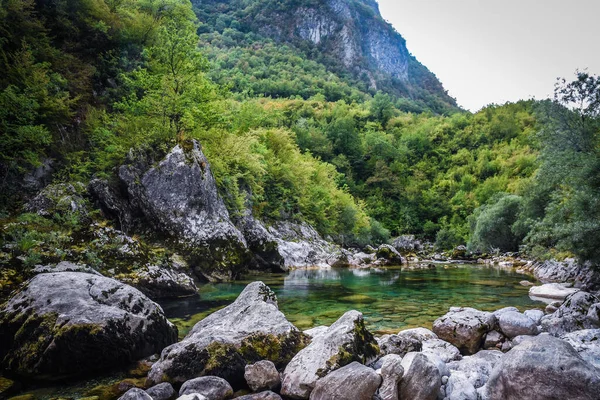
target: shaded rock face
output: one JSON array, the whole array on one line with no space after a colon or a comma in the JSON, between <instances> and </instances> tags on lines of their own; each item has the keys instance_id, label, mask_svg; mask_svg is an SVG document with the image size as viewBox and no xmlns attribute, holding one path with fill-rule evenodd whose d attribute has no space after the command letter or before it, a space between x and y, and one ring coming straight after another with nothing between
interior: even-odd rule
<instances>
[{"instance_id":1,"label":"shaded rock face","mask_svg":"<svg viewBox=\"0 0 600 400\"><path fill-rule=\"evenodd\" d=\"M119 177L126 190L130 205L141 214L153 228L175 238L191 257L195 272L209 280L231 280L244 271L251 258L244 237L231 221L224 203L218 192L208 161L202 152L200 144L195 140L175 147L159 162L155 165L146 155L130 152L128 164L120 167Z\"/></svg>"},{"instance_id":2,"label":"shaded rock face","mask_svg":"<svg viewBox=\"0 0 600 400\"><path fill-rule=\"evenodd\" d=\"M402 356L410 352L417 352L422 350L422 342L415 338L410 336L390 335L384 335L377 340L380 350L380 354L383 355L394 354Z\"/></svg>"},{"instance_id":3,"label":"shaded rock face","mask_svg":"<svg viewBox=\"0 0 600 400\"><path fill-rule=\"evenodd\" d=\"M274 272L280 272L285 270L285 260L278 250L278 244L274 237L261 222L253 217L250 210L247 209L244 216L236 220L236 225L244 236L249 250L253 253L254 257L251 268L259 270L264 270Z\"/></svg>"},{"instance_id":4,"label":"shaded rock face","mask_svg":"<svg viewBox=\"0 0 600 400\"><path fill-rule=\"evenodd\" d=\"M160 351L166 346L177 341L177 330L165 317L161 308L136 289L112 279L96 275L76 272L42 273L31 279L20 292L8 301L0 315L0 341L3 345L0 350L0 357L5 368L15 374L43 379L82 374L87 372L103 370L115 366L120 366Z\"/></svg>"},{"instance_id":5,"label":"shaded rock face","mask_svg":"<svg viewBox=\"0 0 600 400\"><path fill-rule=\"evenodd\" d=\"M434 322L433 327L433 331L439 338L452 344L458 348L462 353L468 355L476 353L482 346L486 333L492 330L496 323L496 318L493 313L484 312L471 308L460 308L452 307L448 313Z\"/></svg>"},{"instance_id":6,"label":"shaded rock face","mask_svg":"<svg viewBox=\"0 0 600 400\"><path fill-rule=\"evenodd\" d=\"M567 259L561 262L554 260L550 260L534 264L530 269L537 279L544 283L559 282L574 282L574 286L583 290L591 292L600 291L600 271L590 263L582 264L574 259Z\"/></svg>"},{"instance_id":7,"label":"shaded rock face","mask_svg":"<svg viewBox=\"0 0 600 400\"><path fill-rule=\"evenodd\" d=\"M371 400L375 394L382 381L382 377L372 369L357 362L352 363L334 371L323 378L318 380L314 389L310 395L310 400L345 400L349 399L360 400Z\"/></svg>"},{"instance_id":8,"label":"shaded rock face","mask_svg":"<svg viewBox=\"0 0 600 400\"><path fill-rule=\"evenodd\" d=\"M600 392L600 374L598 370L582 359L574 349L566 342L548 335L540 335L518 345L504 355L494 368L486 387L486 392L491 400L513 400L555 399L588 400L597 399Z\"/></svg>"},{"instance_id":9,"label":"shaded rock face","mask_svg":"<svg viewBox=\"0 0 600 400\"><path fill-rule=\"evenodd\" d=\"M150 382L157 383L163 381L180 383L198 376L214 375L225 379L235 386L243 384L245 364L269 359L281 368L308 342L308 338L292 325L278 309L275 295L263 282L253 282L247 286L232 304L210 315L198 323L182 341L164 349L158 362L153 365L148 377Z\"/></svg>"},{"instance_id":10,"label":"shaded rock face","mask_svg":"<svg viewBox=\"0 0 600 400\"><path fill-rule=\"evenodd\" d=\"M148 265L132 272L129 274L116 276L119 280L137 288L149 297L154 299L179 297L192 295L197 293L197 288L192 278L184 273L154 265Z\"/></svg>"},{"instance_id":11,"label":"shaded rock face","mask_svg":"<svg viewBox=\"0 0 600 400\"><path fill-rule=\"evenodd\" d=\"M401 364L404 370L404 375L400 383L400 399L425 400L436 400L441 384L441 376L437 367L424 355L420 353L409 353L403 359Z\"/></svg>"},{"instance_id":12,"label":"shaded rock face","mask_svg":"<svg viewBox=\"0 0 600 400\"><path fill-rule=\"evenodd\" d=\"M328 328L326 332L316 336L308 346L295 355L285 369L283 377L281 394L294 399L307 399L314 388L317 381L328 373L352 362L356 361L366 364L374 360L378 353L379 349L371 333L366 330L362 314L356 311L348 311Z\"/></svg>"},{"instance_id":13,"label":"shaded rock face","mask_svg":"<svg viewBox=\"0 0 600 400\"><path fill-rule=\"evenodd\" d=\"M543 331L548 332L553 335L558 336L571 332L583 329L589 329L600 328L600 321L599 308L595 306L600 303L600 299L592 294L585 292L578 292L569 296L557 310L552 314L544 316L541 321Z\"/></svg>"},{"instance_id":14,"label":"shaded rock face","mask_svg":"<svg viewBox=\"0 0 600 400\"><path fill-rule=\"evenodd\" d=\"M420 241L416 239L414 235L402 235L392 240L392 245L398 252L403 253L411 253L416 252L422 250L422 245Z\"/></svg>"}]
</instances>

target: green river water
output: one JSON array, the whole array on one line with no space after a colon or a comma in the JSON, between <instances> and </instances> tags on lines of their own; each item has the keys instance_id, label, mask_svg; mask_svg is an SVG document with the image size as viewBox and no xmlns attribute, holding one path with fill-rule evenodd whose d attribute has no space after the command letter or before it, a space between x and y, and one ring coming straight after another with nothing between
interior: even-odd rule
<instances>
[{"instance_id":1,"label":"green river water","mask_svg":"<svg viewBox=\"0 0 600 400\"><path fill-rule=\"evenodd\" d=\"M437 265L435 269L410 270L398 268L363 270L334 269L328 270L298 270L285 274L253 274L233 283L207 284L200 286L199 296L160 302L169 319L178 326L180 337L184 337L194 324L209 314L233 302L246 285L253 281L260 280L269 285L278 297L279 308L289 320L301 329L330 324L336 320L346 311L354 309L363 313L369 330L375 334L396 333L403 329L420 326L430 328L435 319L445 314L450 306L467 306L485 310L494 310L507 306L515 306L521 310L539 307L543 308L545 304L533 301L528 296L528 288L520 285L520 281L533 279L513 271L478 265ZM133 376L125 370L109 372L105 375L59 384L25 387L20 400L93 397L104 398L103 393L124 379Z\"/></svg>"}]
</instances>

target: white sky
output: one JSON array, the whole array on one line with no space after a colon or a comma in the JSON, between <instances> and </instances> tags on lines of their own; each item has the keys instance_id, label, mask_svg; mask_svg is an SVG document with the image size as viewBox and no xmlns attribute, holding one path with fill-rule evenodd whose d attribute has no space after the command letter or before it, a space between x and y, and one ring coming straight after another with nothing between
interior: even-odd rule
<instances>
[{"instance_id":1,"label":"white sky","mask_svg":"<svg viewBox=\"0 0 600 400\"><path fill-rule=\"evenodd\" d=\"M543 99L552 95L556 77L573 78L576 68L585 69L594 74L600 74L600 0L505 0L501 1L481 0L378 0L382 16L406 39L408 50L440 79L444 86L460 105L474 112L491 103L503 104L507 101L532 98Z\"/></svg>"}]
</instances>

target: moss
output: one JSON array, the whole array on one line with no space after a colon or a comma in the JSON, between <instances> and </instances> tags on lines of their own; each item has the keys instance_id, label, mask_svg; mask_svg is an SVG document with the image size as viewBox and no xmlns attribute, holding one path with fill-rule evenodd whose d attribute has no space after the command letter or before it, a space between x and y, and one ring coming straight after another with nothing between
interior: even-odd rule
<instances>
[{"instance_id":1,"label":"moss","mask_svg":"<svg viewBox=\"0 0 600 400\"><path fill-rule=\"evenodd\" d=\"M15 389L16 385L14 381L4 377L0 376L0 398L4 398L7 393L9 393Z\"/></svg>"},{"instance_id":2,"label":"moss","mask_svg":"<svg viewBox=\"0 0 600 400\"><path fill-rule=\"evenodd\" d=\"M269 360L275 363L278 367L282 367L288 363L294 355L304 348L310 341L309 337L300 332L294 332L284 337L274 335L258 334L253 335L245 339L240 346L240 353L247 362L254 362L262 360Z\"/></svg>"},{"instance_id":3,"label":"moss","mask_svg":"<svg viewBox=\"0 0 600 400\"><path fill-rule=\"evenodd\" d=\"M34 400L37 398L32 394L25 394L23 395L15 396L8 399L9 400Z\"/></svg>"}]
</instances>

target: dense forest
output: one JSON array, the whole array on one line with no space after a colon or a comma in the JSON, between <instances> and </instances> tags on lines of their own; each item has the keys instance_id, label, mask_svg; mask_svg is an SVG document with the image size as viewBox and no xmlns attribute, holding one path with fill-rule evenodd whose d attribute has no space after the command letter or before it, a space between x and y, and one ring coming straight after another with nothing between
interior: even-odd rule
<instances>
[{"instance_id":1,"label":"dense forest","mask_svg":"<svg viewBox=\"0 0 600 400\"><path fill-rule=\"evenodd\" d=\"M193 6L188 0L57 0L49 3L29 0L1 0L0 9L0 140L3 242L17 245L2 250L3 263L12 257L26 257L31 264L42 261L49 248L58 248L88 221L72 211L46 216L25 213L22 206L40 188L31 183L32 171L51 170L53 182L87 182L94 178L112 179L131 148L150 148L163 155L176 144L197 138L202 144L230 213L241 213L250 192L254 214L267 222L285 219L307 221L323 235L350 247L388 241L393 236L410 233L433 242L440 250L466 243L473 252L522 251L537 257L577 256L586 261L600 258L600 78L585 72L558 83L554 99L488 106L473 114L459 109L441 89L428 87L431 77L412 60L413 80L409 86L381 78L376 89L313 46L292 42L281 43L254 30L247 17L256 10L250 6L237 10L228 2L199 2ZM267 16L280 2L263 1L260 12Z\"/></svg>"}]
</instances>

